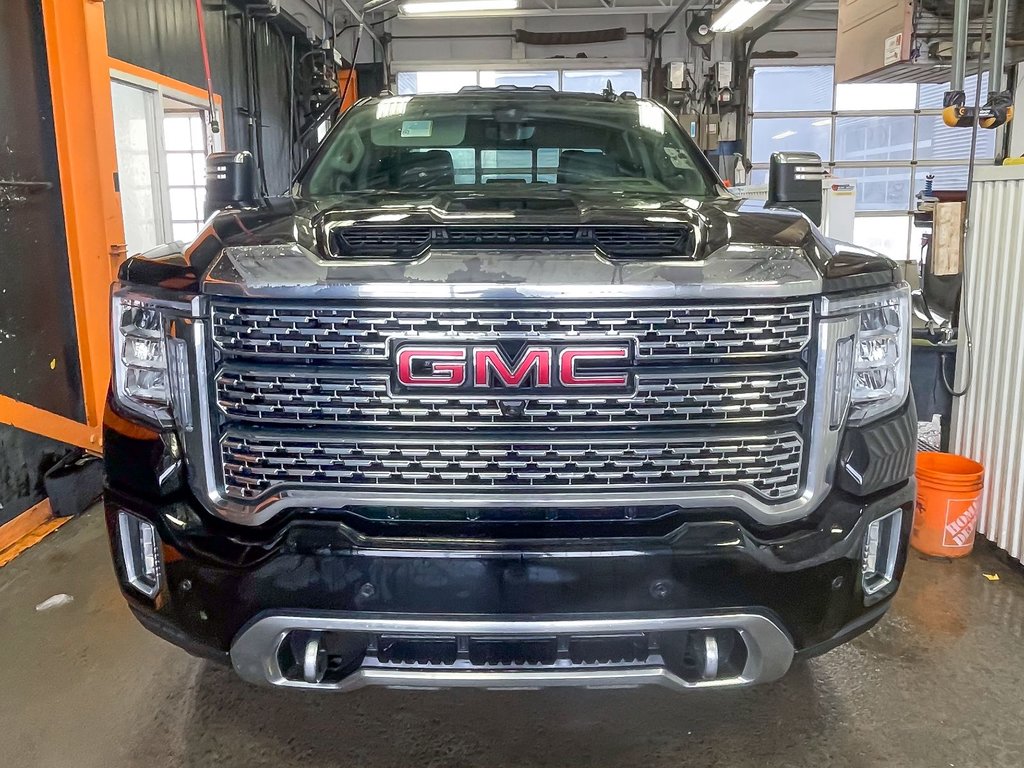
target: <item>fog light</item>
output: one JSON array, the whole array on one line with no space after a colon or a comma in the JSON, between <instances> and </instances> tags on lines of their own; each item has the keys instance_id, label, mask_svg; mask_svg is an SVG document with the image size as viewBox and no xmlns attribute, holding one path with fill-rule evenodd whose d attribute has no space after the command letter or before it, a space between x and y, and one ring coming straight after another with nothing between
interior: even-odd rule
<instances>
[{"instance_id":1,"label":"fog light","mask_svg":"<svg viewBox=\"0 0 1024 768\"><path fill-rule=\"evenodd\" d=\"M897 509L871 522L868 527L864 540L862 560L862 577L864 594L869 596L876 593L891 583L894 575L899 546L902 517L902 509Z\"/></svg>"},{"instance_id":2,"label":"fog light","mask_svg":"<svg viewBox=\"0 0 1024 768\"><path fill-rule=\"evenodd\" d=\"M121 511L119 515L119 531L121 547L128 583L144 595L151 598L159 591L161 578L160 539L152 524L134 515Z\"/></svg>"}]
</instances>

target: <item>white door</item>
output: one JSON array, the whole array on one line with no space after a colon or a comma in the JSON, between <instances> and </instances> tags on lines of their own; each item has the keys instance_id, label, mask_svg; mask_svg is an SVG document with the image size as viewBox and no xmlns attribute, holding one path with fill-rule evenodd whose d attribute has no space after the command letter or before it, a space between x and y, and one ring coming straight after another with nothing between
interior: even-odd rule
<instances>
[{"instance_id":1,"label":"white door","mask_svg":"<svg viewBox=\"0 0 1024 768\"><path fill-rule=\"evenodd\" d=\"M164 202L159 143L159 115L156 92L112 79L112 98L120 194L126 241L129 255L145 251L169 240Z\"/></svg>"}]
</instances>

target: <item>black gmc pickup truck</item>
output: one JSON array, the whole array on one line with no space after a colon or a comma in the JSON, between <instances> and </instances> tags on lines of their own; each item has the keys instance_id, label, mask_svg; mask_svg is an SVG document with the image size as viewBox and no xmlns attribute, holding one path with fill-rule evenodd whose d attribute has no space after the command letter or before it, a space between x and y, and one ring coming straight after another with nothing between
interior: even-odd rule
<instances>
[{"instance_id":1,"label":"black gmc pickup truck","mask_svg":"<svg viewBox=\"0 0 1024 768\"><path fill-rule=\"evenodd\" d=\"M219 207L194 243L170 245L126 261L113 291L113 381L105 428L106 516L118 578L130 606L144 626L195 654L229 663L247 680L286 687L347 690L362 686L617 687L654 683L678 689L745 685L780 678L796 659L821 653L870 628L885 613L901 579L913 512L916 421L908 389L909 291L890 260L824 238L803 214L734 198L666 110L647 100L535 90L469 89L456 95L370 98L349 109L283 198L253 199L249 156L213 158L208 206Z\"/></svg>"}]
</instances>

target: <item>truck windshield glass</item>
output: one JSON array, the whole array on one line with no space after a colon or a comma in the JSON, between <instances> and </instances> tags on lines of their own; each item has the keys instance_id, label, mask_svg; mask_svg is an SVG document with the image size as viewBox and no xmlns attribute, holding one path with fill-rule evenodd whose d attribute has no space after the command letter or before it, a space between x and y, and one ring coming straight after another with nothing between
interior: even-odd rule
<instances>
[{"instance_id":1,"label":"truck windshield glass","mask_svg":"<svg viewBox=\"0 0 1024 768\"><path fill-rule=\"evenodd\" d=\"M550 95L481 94L476 96L422 97L392 97L352 109L328 139L302 180L303 194L314 198L356 191L391 191L480 189L498 185L605 188L611 190L665 192L696 197L714 196L717 183L695 147L661 106L642 100L600 101Z\"/></svg>"}]
</instances>

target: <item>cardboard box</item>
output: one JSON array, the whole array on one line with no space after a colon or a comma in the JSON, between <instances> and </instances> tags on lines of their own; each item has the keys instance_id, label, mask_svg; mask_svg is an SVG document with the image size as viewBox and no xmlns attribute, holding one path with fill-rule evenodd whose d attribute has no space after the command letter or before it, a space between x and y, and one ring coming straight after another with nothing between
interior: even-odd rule
<instances>
[{"instance_id":1,"label":"cardboard box","mask_svg":"<svg viewBox=\"0 0 1024 768\"><path fill-rule=\"evenodd\" d=\"M913 28L914 0L840 0L839 7L835 73L836 83L843 83L865 76L888 66L909 60L911 51Z\"/></svg>"},{"instance_id":2,"label":"cardboard box","mask_svg":"<svg viewBox=\"0 0 1024 768\"><path fill-rule=\"evenodd\" d=\"M705 114L700 116L698 127L698 146L705 151L712 151L717 150L720 142L719 135L719 127L720 119L717 114Z\"/></svg>"}]
</instances>

